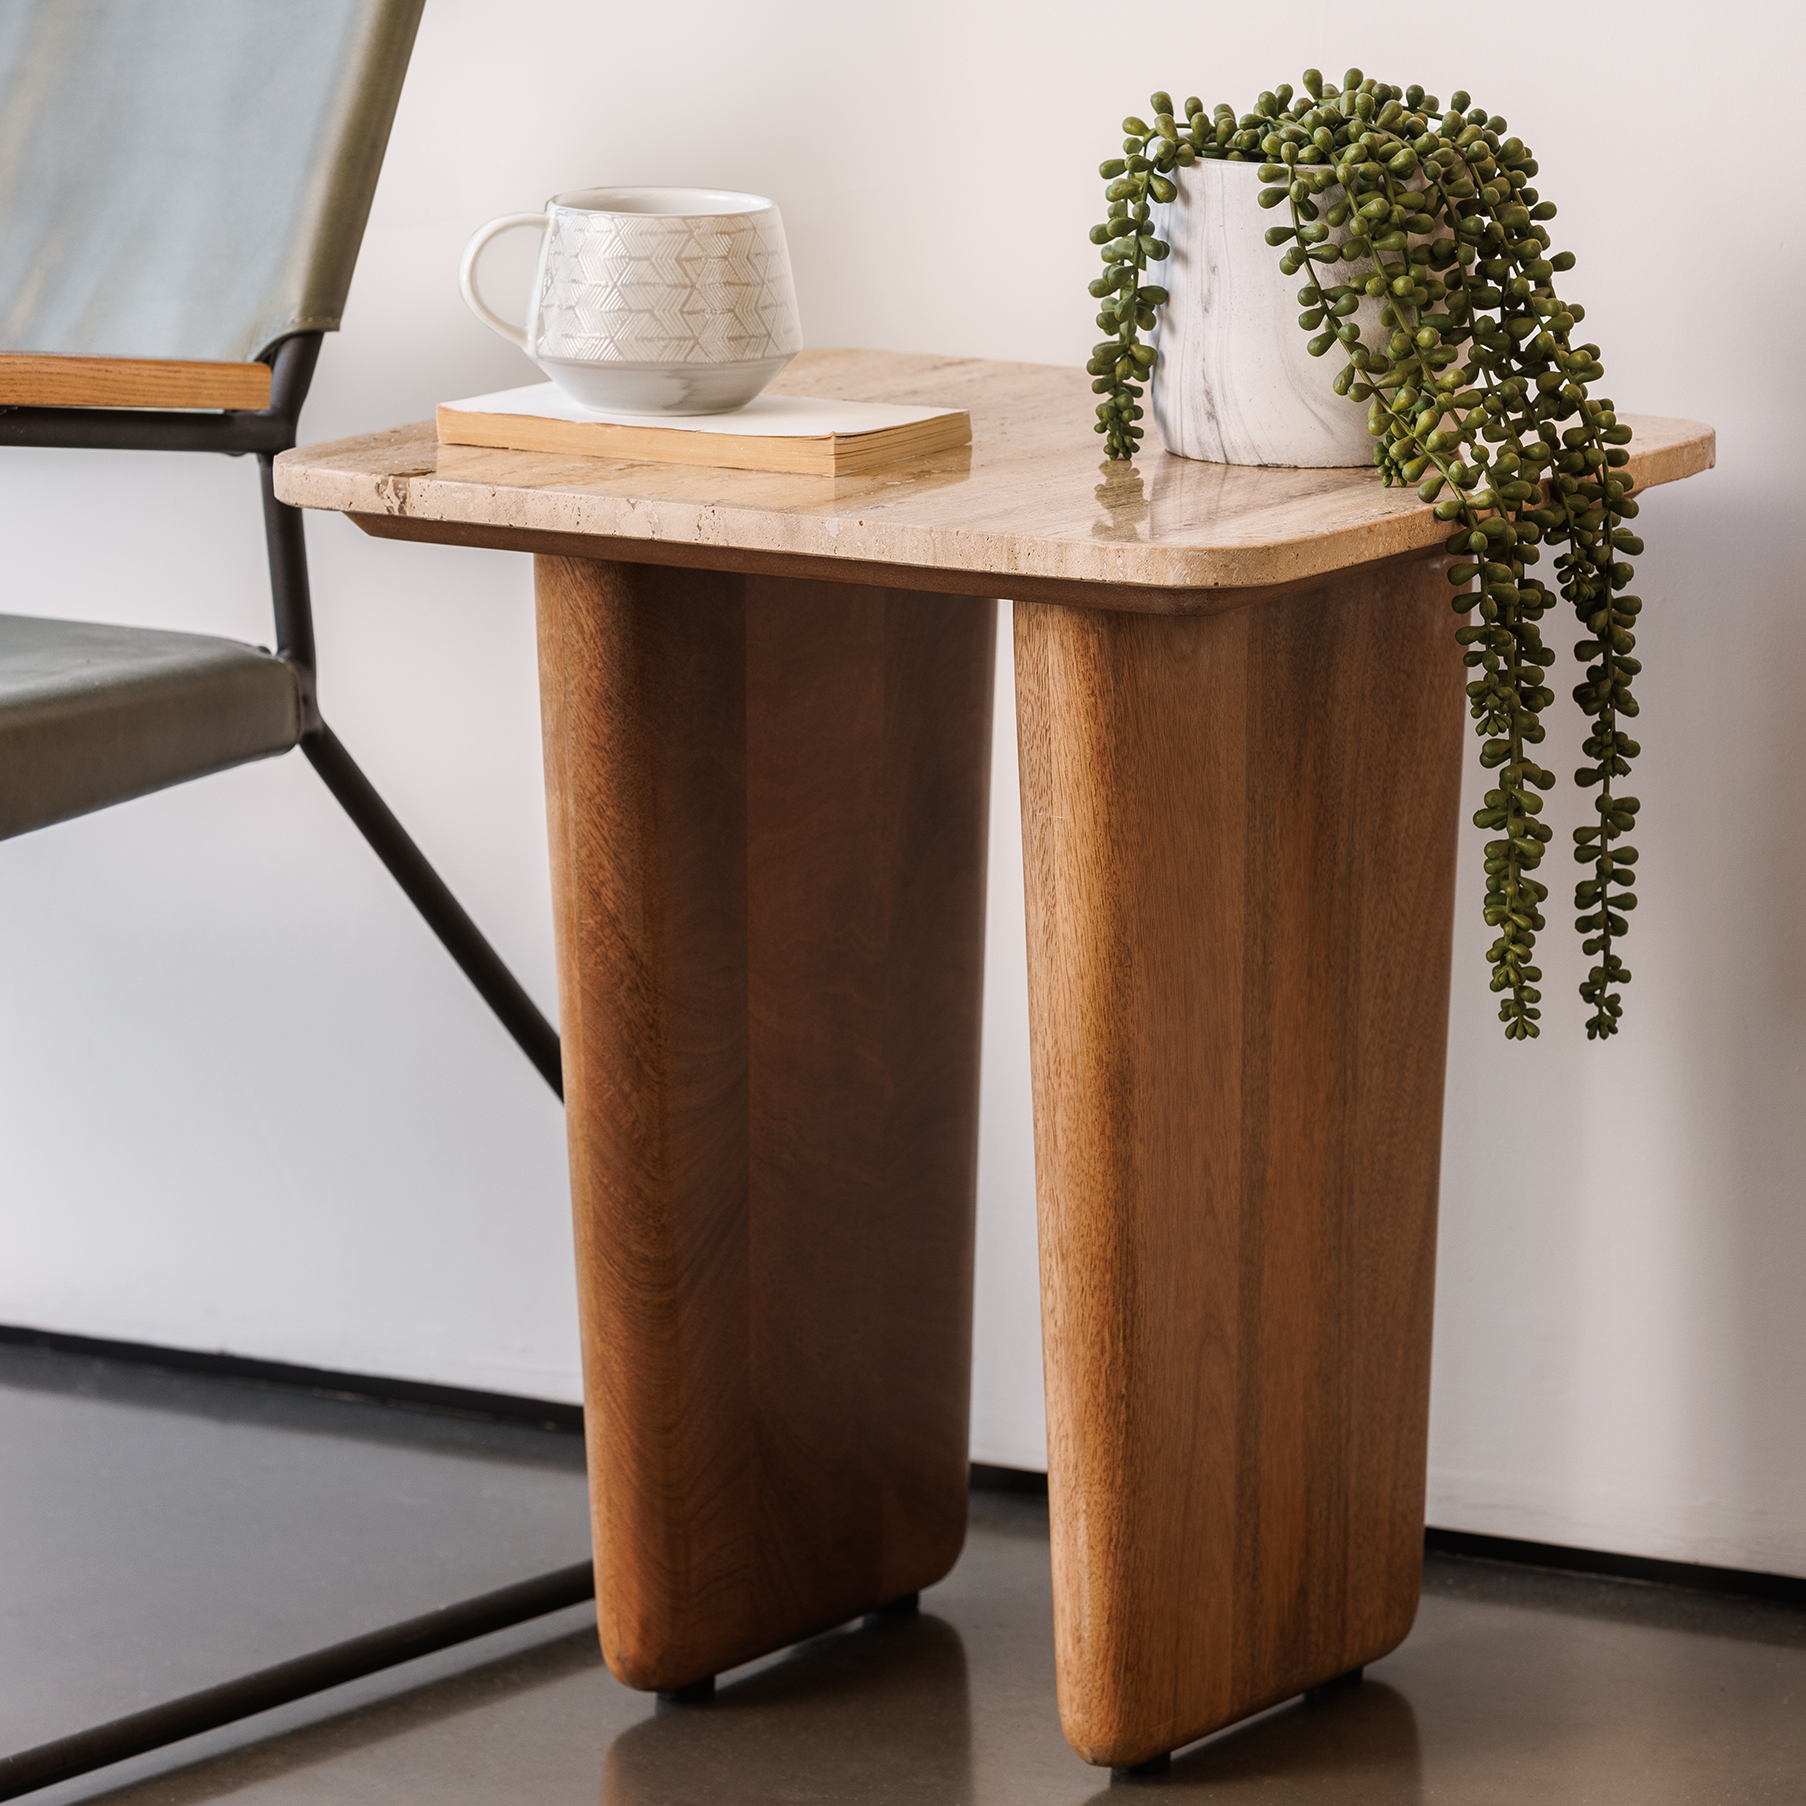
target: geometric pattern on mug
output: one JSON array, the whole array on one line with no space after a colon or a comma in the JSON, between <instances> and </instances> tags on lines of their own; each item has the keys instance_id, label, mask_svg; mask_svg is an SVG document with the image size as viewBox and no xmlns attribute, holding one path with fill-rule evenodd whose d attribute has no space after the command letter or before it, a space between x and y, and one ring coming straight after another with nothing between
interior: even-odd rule
<instances>
[{"instance_id":1,"label":"geometric pattern on mug","mask_svg":"<svg viewBox=\"0 0 1806 1806\"><path fill-rule=\"evenodd\" d=\"M537 350L545 356L600 362L719 363L792 355L803 347L787 247L776 208L752 213L698 217L553 211L544 255Z\"/></svg>"}]
</instances>

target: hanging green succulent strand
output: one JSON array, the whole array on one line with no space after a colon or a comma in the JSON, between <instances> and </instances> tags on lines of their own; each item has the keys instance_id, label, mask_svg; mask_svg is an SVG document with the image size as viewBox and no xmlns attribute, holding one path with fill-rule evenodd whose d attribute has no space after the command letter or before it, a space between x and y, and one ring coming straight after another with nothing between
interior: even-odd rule
<instances>
[{"instance_id":1,"label":"hanging green succulent strand","mask_svg":"<svg viewBox=\"0 0 1806 1806\"><path fill-rule=\"evenodd\" d=\"M1389 87L1350 69L1338 90L1307 69L1301 94L1282 84L1243 115L1188 99L1182 122L1165 92L1151 96L1154 123L1124 119L1124 155L1102 164L1109 218L1091 231L1106 270L1091 286L1105 334L1089 365L1108 457L1132 459L1141 438L1142 395L1156 355L1143 341L1167 292L1142 280L1148 266L1167 257L1152 210L1176 197L1172 171L1204 158L1260 163L1260 207L1287 206L1290 223L1267 231L1286 275L1304 273L1299 321L1314 357L1341 350L1334 392L1366 404L1383 482L1410 484L1453 530L1448 542L1459 629L1482 765L1497 776L1474 820L1485 831L1485 919L1497 935L1487 955L1508 1039L1538 1035L1541 970L1532 962L1548 888L1535 877L1553 832L1539 819L1554 778L1530 753L1545 740L1542 711L1553 702L1539 623L1556 598L1532 569L1550 547L1560 590L1585 632L1574 653L1588 665L1574 696L1590 724L1576 783L1595 792L1595 823L1575 830L1575 859L1589 870L1574 893L1584 953L1596 960L1581 987L1590 1039L1617 1033L1628 972L1619 953L1634 903L1636 798L1617 791L1640 747L1618 724L1635 717L1637 597L1626 593L1643 542L1624 524L1639 512L1627 471L1630 429L1588 388L1604 376L1598 346L1571 342L1585 309L1559 300L1552 279L1575 264L1572 253L1551 254L1545 224L1557 211L1530 186L1538 165L1503 120L1456 93L1446 111L1420 87ZM1368 343L1356 314L1365 299L1380 301L1378 342Z\"/></svg>"}]
</instances>

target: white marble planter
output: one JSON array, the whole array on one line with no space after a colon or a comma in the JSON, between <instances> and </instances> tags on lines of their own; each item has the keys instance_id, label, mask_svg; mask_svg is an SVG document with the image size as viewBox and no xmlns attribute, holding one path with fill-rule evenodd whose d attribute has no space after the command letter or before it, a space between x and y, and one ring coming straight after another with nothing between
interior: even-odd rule
<instances>
[{"instance_id":1,"label":"white marble planter","mask_svg":"<svg viewBox=\"0 0 1806 1806\"><path fill-rule=\"evenodd\" d=\"M1281 251L1264 242L1267 228L1290 221L1286 206L1265 212L1257 204L1260 164L1207 160L1173 172L1179 196L1153 212L1154 231L1172 246L1167 261L1150 266L1145 280L1167 288L1170 297L1149 340L1159 355L1151 383L1151 414L1161 441L1175 455L1220 463L1317 468L1371 464L1373 442L1366 429L1367 405L1336 396L1330 383L1345 360L1334 347L1322 359L1309 356L1296 296L1307 276L1280 274ZM1380 301L1365 301L1357 315L1368 343L1377 342ZM1340 264L1325 272L1325 283L1348 280L1354 272ZM1326 208L1342 191L1332 187L1319 202Z\"/></svg>"}]
</instances>

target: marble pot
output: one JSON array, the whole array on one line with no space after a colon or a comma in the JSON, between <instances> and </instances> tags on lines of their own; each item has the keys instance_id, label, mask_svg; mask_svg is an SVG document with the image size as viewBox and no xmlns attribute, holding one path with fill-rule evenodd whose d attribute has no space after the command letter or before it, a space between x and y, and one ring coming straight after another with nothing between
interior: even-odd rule
<instances>
[{"instance_id":1,"label":"marble pot","mask_svg":"<svg viewBox=\"0 0 1806 1806\"><path fill-rule=\"evenodd\" d=\"M1153 229L1172 248L1166 262L1150 265L1145 280L1166 288L1170 296L1149 339L1158 356L1150 387L1152 421L1167 451L1188 458L1232 464L1318 468L1371 465L1373 441L1367 431L1367 405L1335 395L1330 382L1345 360L1334 347L1320 359L1310 356L1296 296L1306 274L1281 275L1280 250L1264 242L1267 228L1289 222L1289 208L1260 209L1258 163L1203 160L1172 172L1179 192L1173 203L1153 209ZM1378 339L1380 301L1368 300L1357 315L1369 344ZM1326 269L1326 285L1372 270L1365 263ZM1333 186L1318 202L1325 210L1342 192Z\"/></svg>"}]
</instances>

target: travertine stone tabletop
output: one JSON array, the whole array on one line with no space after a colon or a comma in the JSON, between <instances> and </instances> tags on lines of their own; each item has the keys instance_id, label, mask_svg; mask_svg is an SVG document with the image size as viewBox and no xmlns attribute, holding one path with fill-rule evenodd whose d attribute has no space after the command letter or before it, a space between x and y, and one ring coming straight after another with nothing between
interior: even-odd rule
<instances>
[{"instance_id":1,"label":"travertine stone tabletop","mask_svg":"<svg viewBox=\"0 0 1806 1806\"><path fill-rule=\"evenodd\" d=\"M345 512L376 535L674 564L1160 612L1205 613L1335 572L1439 545L1450 531L1409 488L1384 488L1373 469L1299 470L1217 465L1167 456L1151 432L1134 466L1104 465L1094 433L1089 379L1076 369L864 351L814 351L801 354L772 392L965 407L973 418L972 446L838 479L438 445L431 422L294 450L276 460L276 493L292 505ZM1622 415L1634 430L1629 470L1642 489L1692 475L1715 463L1714 431L1690 420Z\"/></svg>"}]
</instances>

